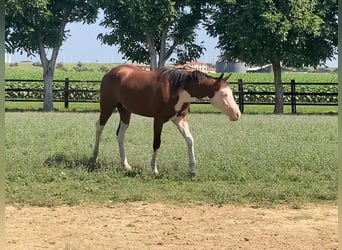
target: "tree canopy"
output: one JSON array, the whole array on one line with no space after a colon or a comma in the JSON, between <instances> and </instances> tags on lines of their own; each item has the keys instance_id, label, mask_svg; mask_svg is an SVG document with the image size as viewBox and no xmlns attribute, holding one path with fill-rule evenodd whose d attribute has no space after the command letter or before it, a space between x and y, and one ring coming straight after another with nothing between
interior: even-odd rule
<instances>
[{"instance_id":1,"label":"tree canopy","mask_svg":"<svg viewBox=\"0 0 342 250\"><path fill-rule=\"evenodd\" d=\"M278 1L263 0L259 1L245 0L228 0L230 1L218 0L215 9L211 13L211 22L207 23L208 32L213 36L218 36L219 40L218 46L222 52L221 57L228 61L241 60L250 64L261 64L270 63L276 60L280 60L282 65L290 67L315 66L333 57L336 52L337 42L337 0L320 1L316 0L300 0Z\"/></svg>"},{"instance_id":2,"label":"tree canopy","mask_svg":"<svg viewBox=\"0 0 342 250\"><path fill-rule=\"evenodd\" d=\"M203 52L204 48L202 44L195 44L196 29L204 15L201 6L200 1L179 0L175 1L171 0L155 0L157 1L145 0L138 1L130 0L119 0L115 1L109 0L103 0L100 5L104 10L104 19L100 24L109 29L108 33L102 34L98 36L101 41L109 45L117 45L120 52L124 55L124 59L130 60L142 63L148 63L154 68L163 66L173 53L176 55L178 61L183 61L197 59Z\"/></svg>"}]
</instances>

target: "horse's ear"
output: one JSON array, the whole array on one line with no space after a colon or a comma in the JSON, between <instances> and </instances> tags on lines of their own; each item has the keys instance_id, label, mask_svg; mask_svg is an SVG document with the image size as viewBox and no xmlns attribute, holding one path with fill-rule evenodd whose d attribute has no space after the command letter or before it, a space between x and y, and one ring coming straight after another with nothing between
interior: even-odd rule
<instances>
[{"instance_id":1,"label":"horse's ear","mask_svg":"<svg viewBox=\"0 0 342 250\"><path fill-rule=\"evenodd\" d=\"M231 72L230 74L222 79L225 81L227 81L230 77L232 74Z\"/></svg>"},{"instance_id":2,"label":"horse's ear","mask_svg":"<svg viewBox=\"0 0 342 250\"><path fill-rule=\"evenodd\" d=\"M220 89L222 78L223 80L224 73L222 73L217 79L215 83L215 91L218 91Z\"/></svg>"}]
</instances>

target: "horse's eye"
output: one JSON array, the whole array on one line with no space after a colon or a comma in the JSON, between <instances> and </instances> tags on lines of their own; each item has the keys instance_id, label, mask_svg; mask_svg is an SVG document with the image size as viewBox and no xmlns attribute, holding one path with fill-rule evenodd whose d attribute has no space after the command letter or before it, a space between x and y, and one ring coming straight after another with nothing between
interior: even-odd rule
<instances>
[{"instance_id":1,"label":"horse's eye","mask_svg":"<svg viewBox=\"0 0 342 250\"><path fill-rule=\"evenodd\" d=\"M226 92L222 92L223 97L227 97L228 94Z\"/></svg>"}]
</instances>

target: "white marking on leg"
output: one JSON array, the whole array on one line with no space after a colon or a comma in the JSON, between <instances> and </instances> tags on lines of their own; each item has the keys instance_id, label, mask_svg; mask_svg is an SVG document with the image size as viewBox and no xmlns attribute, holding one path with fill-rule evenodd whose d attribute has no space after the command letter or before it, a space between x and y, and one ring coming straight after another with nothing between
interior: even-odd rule
<instances>
[{"instance_id":1,"label":"white marking on leg","mask_svg":"<svg viewBox=\"0 0 342 250\"><path fill-rule=\"evenodd\" d=\"M189 164L190 170L190 174L194 176L196 175L196 161L194 151L194 141L189 129L188 122L181 117L176 117L176 118L172 120L177 127L180 132L185 139L188 147Z\"/></svg>"},{"instance_id":2,"label":"white marking on leg","mask_svg":"<svg viewBox=\"0 0 342 250\"><path fill-rule=\"evenodd\" d=\"M99 145L100 137L104 128L104 126L101 126L99 122L99 119L96 123L96 134L95 143L93 151L93 160L97 160L96 159L98 155L99 149Z\"/></svg>"},{"instance_id":3,"label":"white marking on leg","mask_svg":"<svg viewBox=\"0 0 342 250\"><path fill-rule=\"evenodd\" d=\"M120 122L120 126L119 131L117 137L119 150L120 156L121 164L127 171L131 171L132 169L130 165L128 163L125 153L124 145L125 135L126 131L128 127L128 124L126 124L121 121Z\"/></svg>"},{"instance_id":4,"label":"white marking on leg","mask_svg":"<svg viewBox=\"0 0 342 250\"><path fill-rule=\"evenodd\" d=\"M159 174L157 167L156 160L158 149L157 150L153 152L152 156L151 163L152 174L156 176L160 175Z\"/></svg>"},{"instance_id":5,"label":"white marking on leg","mask_svg":"<svg viewBox=\"0 0 342 250\"><path fill-rule=\"evenodd\" d=\"M184 103L187 103L192 101L196 99L192 97L191 96L185 89L179 91L179 97L177 102L174 108L176 112L180 111Z\"/></svg>"}]
</instances>

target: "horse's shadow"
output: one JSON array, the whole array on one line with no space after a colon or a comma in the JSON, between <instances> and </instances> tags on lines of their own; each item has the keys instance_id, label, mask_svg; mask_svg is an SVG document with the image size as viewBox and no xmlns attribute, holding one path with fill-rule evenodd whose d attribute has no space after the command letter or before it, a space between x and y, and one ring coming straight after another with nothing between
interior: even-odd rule
<instances>
[{"instance_id":1,"label":"horse's shadow","mask_svg":"<svg viewBox=\"0 0 342 250\"><path fill-rule=\"evenodd\" d=\"M99 160L96 160L92 157L82 156L78 158L69 156L63 153L56 153L47 158L44 162L44 165L48 167L62 168L71 169L81 169L85 170L89 172L108 170L124 174L124 175L134 177L142 175L142 168L138 167L133 169L134 170L129 172L121 168L119 164L115 164Z\"/></svg>"},{"instance_id":2,"label":"horse's shadow","mask_svg":"<svg viewBox=\"0 0 342 250\"><path fill-rule=\"evenodd\" d=\"M90 158L85 156L81 156L80 158L70 157L63 153L57 153L52 155L45 160L44 165L50 167L62 168L73 169L84 169L88 171L92 171L100 169L104 166L99 162L95 162L94 158Z\"/></svg>"}]
</instances>

